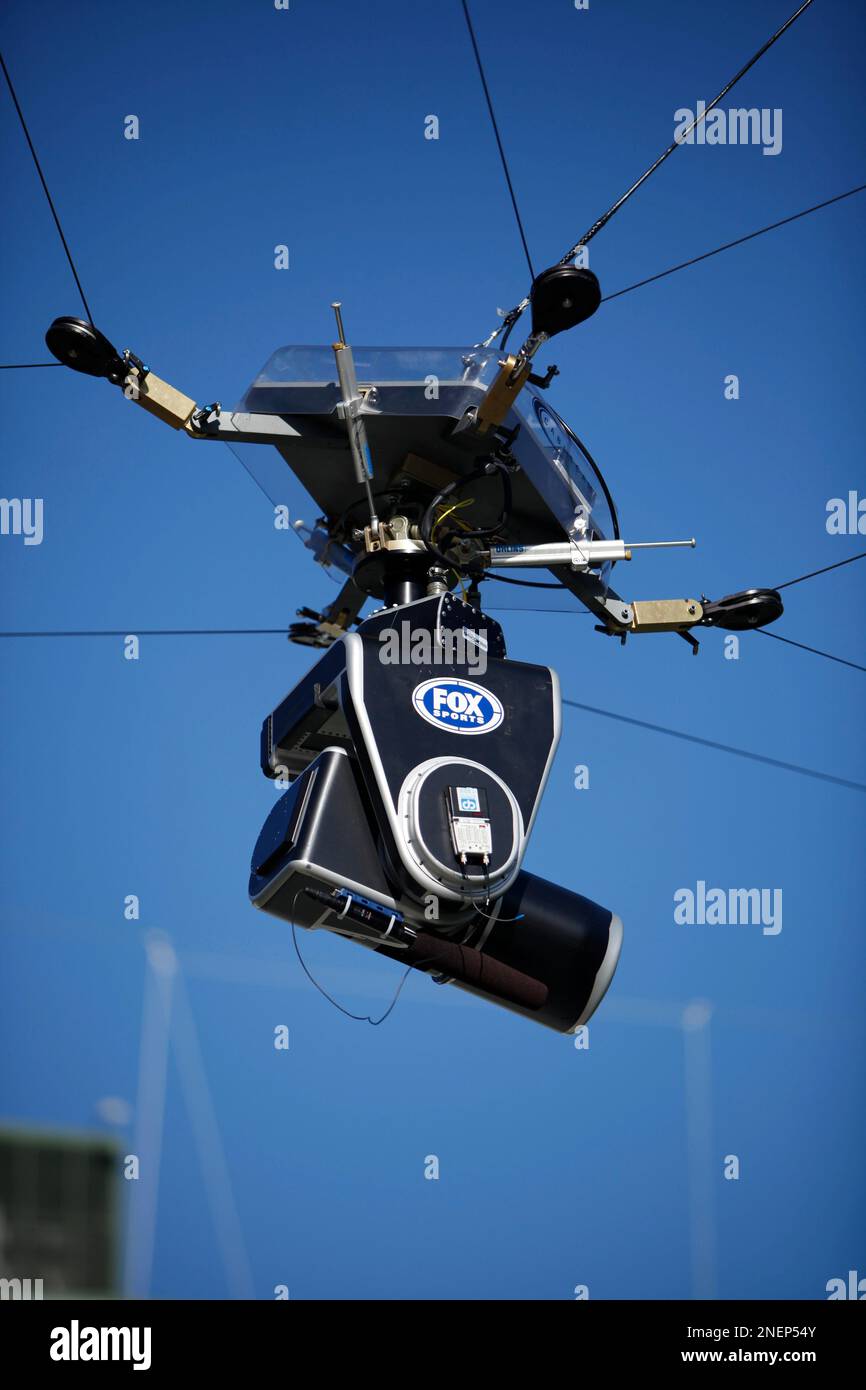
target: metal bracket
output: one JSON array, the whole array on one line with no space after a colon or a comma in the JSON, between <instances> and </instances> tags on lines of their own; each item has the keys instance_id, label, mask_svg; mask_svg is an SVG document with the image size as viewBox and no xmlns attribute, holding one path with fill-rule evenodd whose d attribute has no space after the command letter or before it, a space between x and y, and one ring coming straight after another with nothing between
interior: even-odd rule
<instances>
[{"instance_id":1,"label":"metal bracket","mask_svg":"<svg viewBox=\"0 0 866 1390\"><path fill-rule=\"evenodd\" d=\"M491 428L501 424L529 376L531 365L529 360L521 360L516 356L510 355L500 365L500 370L475 411L475 425L479 433L485 433Z\"/></svg>"},{"instance_id":2,"label":"metal bracket","mask_svg":"<svg viewBox=\"0 0 866 1390\"><path fill-rule=\"evenodd\" d=\"M635 632L681 631L701 622L703 615L703 606L696 599L634 601L632 627Z\"/></svg>"},{"instance_id":3,"label":"metal bracket","mask_svg":"<svg viewBox=\"0 0 866 1390\"><path fill-rule=\"evenodd\" d=\"M144 409L175 429L187 429L197 409L197 402L145 369L144 375L129 357L130 369L123 386L129 398Z\"/></svg>"},{"instance_id":4,"label":"metal bracket","mask_svg":"<svg viewBox=\"0 0 866 1390\"><path fill-rule=\"evenodd\" d=\"M411 534L413 528L407 517L398 515L390 518L386 521L380 521L375 529L369 525L363 531L366 553L376 553L382 550L412 554L424 552L426 548L420 538Z\"/></svg>"}]
</instances>

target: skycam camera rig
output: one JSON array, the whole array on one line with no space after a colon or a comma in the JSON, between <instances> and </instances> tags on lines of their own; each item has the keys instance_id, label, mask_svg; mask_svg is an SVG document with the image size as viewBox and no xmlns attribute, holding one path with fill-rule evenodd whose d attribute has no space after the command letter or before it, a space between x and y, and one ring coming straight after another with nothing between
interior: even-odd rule
<instances>
[{"instance_id":1,"label":"skycam camera rig","mask_svg":"<svg viewBox=\"0 0 866 1390\"><path fill-rule=\"evenodd\" d=\"M610 910L523 870L523 858L560 736L560 686L552 668L508 660L502 627L481 608L480 585L494 573L542 567L591 612L604 635L676 632L698 649L693 630L705 625L744 630L772 622L783 610L778 592L755 589L721 599L621 599L609 580L614 565L653 545L695 545L693 540L627 543L622 539L613 497L586 447L544 398L557 369L536 376L532 361L545 342L593 315L602 297L591 271L562 263L536 277L529 297L531 332L519 350L507 356L488 341L473 348L357 348L347 346L339 304L334 348L288 347L275 351L235 411L197 405L81 319L57 318L45 338L59 361L86 374L106 377L150 413L196 440L272 445L292 469L321 512L314 527L294 526L319 564L344 576L337 598L322 611L300 608L290 638L323 651L310 673L266 716L262 732L261 770L289 785L268 816L254 848L249 889L254 906L307 929L325 928L563 1033L588 1021L609 985L619 957L623 924ZM360 611L370 597L378 606L362 620Z\"/></svg>"}]
</instances>

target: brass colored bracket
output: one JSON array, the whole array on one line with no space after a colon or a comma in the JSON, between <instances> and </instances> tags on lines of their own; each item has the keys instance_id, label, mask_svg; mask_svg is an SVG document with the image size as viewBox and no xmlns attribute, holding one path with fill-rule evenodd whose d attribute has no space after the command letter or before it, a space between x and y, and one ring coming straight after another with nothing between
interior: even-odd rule
<instances>
[{"instance_id":1,"label":"brass colored bracket","mask_svg":"<svg viewBox=\"0 0 866 1390\"><path fill-rule=\"evenodd\" d=\"M700 622L703 615L702 605L695 599L636 601L632 603L632 616L631 629L635 632L653 632L678 631L689 628Z\"/></svg>"},{"instance_id":2,"label":"brass colored bracket","mask_svg":"<svg viewBox=\"0 0 866 1390\"><path fill-rule=\"evenodd\" d=\"M197 408L196 402L150 372L142 378L136 368L132 367L123 387L131 400L176 430L188 427L192 415Z\"/></svg>"},{"instance_id":3,"label":"brass colored bracket","mask_svg":"<svg viewBox=\"0 0 866 1390\"><path fill-rule=\"evenodd\" d=\"M501 424L528 377L531 369L531 360L525 359L522 366L515 372L519 359L512 354L505 359L496 378L491 384L477 409L476 424L479 433L484 433L491 428Z\"/></svg>"},{"instance_id":4,"label":"brass colored bracket","mask_svg":"<svg viewBox=\"0 0 866 1390\"><path fill-rule=\"evenodd\" d=\"M380 551L401 552L410 554L423 553L425 548L417 533L417 527L413 526L405 516L393 516L387 522L380 521L375 531L370 525L364 528L365 549L368 554Z\"/></svg>"}]
</instances>

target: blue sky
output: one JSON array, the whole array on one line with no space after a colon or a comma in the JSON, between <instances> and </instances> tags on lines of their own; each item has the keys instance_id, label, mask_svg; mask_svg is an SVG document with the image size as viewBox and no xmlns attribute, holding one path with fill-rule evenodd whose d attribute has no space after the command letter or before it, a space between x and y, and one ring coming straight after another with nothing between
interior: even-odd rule
<instances>
[{"instance_id":1,"label":"blue sky","mask_svg":"<svg viewBox=\"0 0 866 1390\"><path fill-rule=\"evenodd\" d=\"M626 923L621 965L584 1050L507 1013L413 977L381 1030L342 1019L302 977L286 928L246 904L248 857L275 793L258 771L259 723L309 665L308 654L277 637L142 638L140 661L124 661L121 638L4 639L0 763L7 808L1 870L0 1117L52 1126L99 1129L101 1097L137 1102L146 941L163 932L176 949L212 1105L190 1115L184 1092L198 1054L183 1026L169 1071L150 1292L165 1297L269 1296L283 1282L295 1298L565 1298L586 1284L592 1297L823 1297L827 1280L866 1266L863 1191L863 794L570 709L526 867L611 906ZM526 271L459 5L224 3L150 6L145 25L111 4L13 4L5 9L2 46L98 325L197 400L234 404L276 346L332 341L331 300L339 298L356 344L473 343L526 291ZM827 535L827 500L866 489L863 464L863 195L613 302L539 359L561 367L550 399L596 454L612 486L629 540L696 535L698 549L643 556L628 568L629 597L700 595L782 582L865 549L862 537ZM294 538L274 529L271 504L226 448L192 446L96 382L59 370L3 373L2 496L44 498L43 544L0 536L1 630L285 627L299 605L325 603L332 588ZM673 138L675 110L710 98L795 6L768 0L715 5L543 1L475 0L472 11L536 267L553 262ZM724 103L783 110L782 152L739 146L681 147L592 245L591 263L607 293L864 181L864 11L856 4L819 0ZM571 612L503 614L512 657L553 664L570 698L864 783L863 675L753 634L725 661L721 635L708 632L696 659L675 636L607 642ZM1 361L44 361L44 328L81 306L7 93L0 97L7 216ZM857 564L789 590L779 634L863 662L864 572ZM783 890L783 931L675 924L673 893L698 883ZM400 976L395 967L331 938L304 940L310 965L349 1008L384 1008ZM314 512L287 470L279 499L309 522ZM683 1030L683 1009L707 1000L703 1027ZM526 606L527 598L497 585L489 604ZM147 1177L124 1192L142 1220ZM141 920L124 920L125 895L140 896ZM589 765L590 789L573 790L575 764ZM440 1181L423 1179L426 1155L440 1157ZM290 270L274 270L275 245L290 247ZM126 115L140 117L140 140L122 138ZM289 1052L274 1051L276 1025L289 1025ZM722 1178L727 1154L740 1157L739 1181ZM440 140L423 139L428 114L440 117ZM728 374L740 377L739 400L723 397Z\"/></svg>"}]
</instances>

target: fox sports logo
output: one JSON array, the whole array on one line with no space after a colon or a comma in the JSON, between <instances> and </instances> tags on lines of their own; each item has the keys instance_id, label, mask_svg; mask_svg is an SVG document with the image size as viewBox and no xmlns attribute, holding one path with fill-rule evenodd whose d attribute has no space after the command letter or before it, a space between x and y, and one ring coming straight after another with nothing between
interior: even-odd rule
<instances>
[{"instance_id":1,"label":"fox sports logo","mask_svg":"<svg viewBox=\"0 0 866 1390\"><path fill-rule=\"evenodd\" d=\"M487 733L499 727L504 718L503 706L495 695L478 684L462 679L431 679L415 687L412 698L415 711L429 723L439 728L459 734L472 735Z\"/></svg>"}]
</instances>

